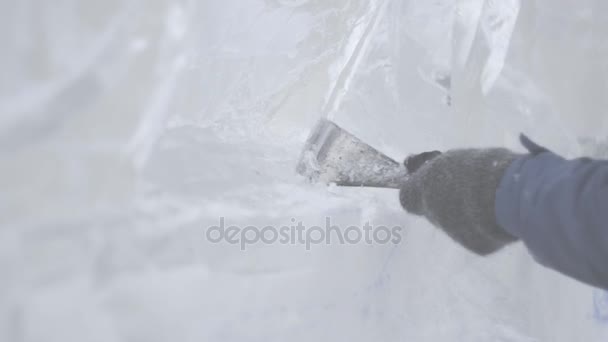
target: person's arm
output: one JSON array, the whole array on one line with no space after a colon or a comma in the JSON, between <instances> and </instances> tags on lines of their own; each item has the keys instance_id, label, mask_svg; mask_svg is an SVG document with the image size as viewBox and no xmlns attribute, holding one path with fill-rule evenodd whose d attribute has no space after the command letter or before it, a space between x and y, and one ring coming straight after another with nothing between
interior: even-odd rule
<instances>
[{"instance_id":1,"label":"person's arm","mask_svg":"<svg viewBox=\"0 0 608 342\"><path fill-rule=\"evenodd\" d=\"M522 240L530 251L541 264L584 282L602 288L608 288L608 161L585 159L566 160L550 152L542 152L523 156L514 161L507 170L496 193L496 215L498 224L512 235Z\"/></svg>"},{"instance_id":2,"label":"person's arm","mask_svg":"<svg viewBox=\"0 0 608 342\"><path fill-rule=\"evenodd\" d=\"M463 247L479 255L489 255L518 240L522 240L540 263L583 282L608 290L608 161L586 159L566 160L522 136L521 141L528 150L528 154L519 154L503 149L470 149L428 153L411 156L405 162L409 174L400 191L400 201L404 209L410 213L425 217Z\"/></svg>"}]
</instances>

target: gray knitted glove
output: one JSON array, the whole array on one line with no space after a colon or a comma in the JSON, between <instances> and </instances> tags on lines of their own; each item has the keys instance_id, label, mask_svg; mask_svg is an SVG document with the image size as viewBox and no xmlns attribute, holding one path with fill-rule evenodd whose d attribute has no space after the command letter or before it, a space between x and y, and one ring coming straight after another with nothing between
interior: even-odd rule
<instances>
[{"instance_id":1,"label":"gray knitted glove","mask_svg":"<svg viewBox=\"0 0 608 342\"><path fill-rule=\"evenodd\" d=\"M453 150L443 153L434 151L408 157L405 164L411 174L400 192L400 204L410 213L426 217L429 221L449 235L454 240L469 250L480 255L488 255L517 240L497 225L495 214L495 193L507 168L519 155L505 149L465 149L463 150Z\"/></svg>"}]
</instances>

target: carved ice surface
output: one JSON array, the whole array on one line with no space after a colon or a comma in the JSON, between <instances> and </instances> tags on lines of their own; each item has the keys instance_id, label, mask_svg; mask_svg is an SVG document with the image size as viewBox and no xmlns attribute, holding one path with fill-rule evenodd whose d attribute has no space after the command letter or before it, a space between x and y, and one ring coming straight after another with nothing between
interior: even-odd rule
<instances>
[{"instance_id":1,"label":"carved ice surface","mask_svg":"<svg viewBox=\"0 0 608 342\"><path fill-rule=\"evenodd\" d=\"M456 147L497 145L520 149L516 138L521 131L567 156L590 154L605 156L608 98L608 6L601 1L387 0L225 0L221 1L163 0L55 1L16 0L0 2L0 327L0 341L575 341L607 341L604 295L538 266L520 244L484 260L469 254L425 222L402 213L395 190L348 189L311 184L294 172L304 142L317 119L328 118L397 162L412 153ZM308 252L303 245L253 244L245 251L228 242L212 243L206 233L223 218L226 226L325 226L328 218L341 229L366 224L403 227L403 239L399 245L317 244Z\"/></svg>"}]
</instances>

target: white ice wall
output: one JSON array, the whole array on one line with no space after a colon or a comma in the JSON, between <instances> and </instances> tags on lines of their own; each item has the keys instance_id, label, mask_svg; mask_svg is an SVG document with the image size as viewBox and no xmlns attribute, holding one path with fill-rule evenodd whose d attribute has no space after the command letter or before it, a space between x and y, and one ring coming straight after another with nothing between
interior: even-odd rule
<instances>
[{"instance_id":1,"label":"white ice wall","mask_svg":"<svg viewBox=\"0 0 608 342\"><path fill-rule=\"evenodd\" d=\"M59 1L0 1L0 261L0 339L4 341L287 341L331 340L372 341L603 341L608 336L606 295L537 266L522 246L515 246L484 260L468 254L426 223L408 216L399 209L395 192L310 186L294 174L294 164L311 125L322 116L331 118L396 159L426 149L497 145L517 148L516 135L522 130L565 155L602 152L589 144L606 139L608 5L600 1L383 0ZM234 225L285 225L293 218L308 225L322 224L328 216L343 227L371 222L405 229L401 245L318 245L308 251L302 246L256 245L243 252L236 246L206 242L205 231L222 217Z\"/></svg>"}]
</instances>

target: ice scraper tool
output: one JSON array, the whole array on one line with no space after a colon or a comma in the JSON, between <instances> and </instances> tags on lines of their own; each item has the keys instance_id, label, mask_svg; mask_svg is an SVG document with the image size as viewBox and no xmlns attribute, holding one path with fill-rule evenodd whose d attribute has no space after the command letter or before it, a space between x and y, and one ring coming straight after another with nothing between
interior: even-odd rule
<instances>
[{"instance_id":1,"label":"ice scraper tool","mask_svg":"<svg viewBox=\"0 0 608 342\"><path fill-rule=\"evenodd\" d=\"M304 146L296 171L313 182L335 183L336 185L344 186L390 188L399 189L407 177L407 168L373 148L329 120L321 119L316 125Z\"/></svg>"}]
</instances>

